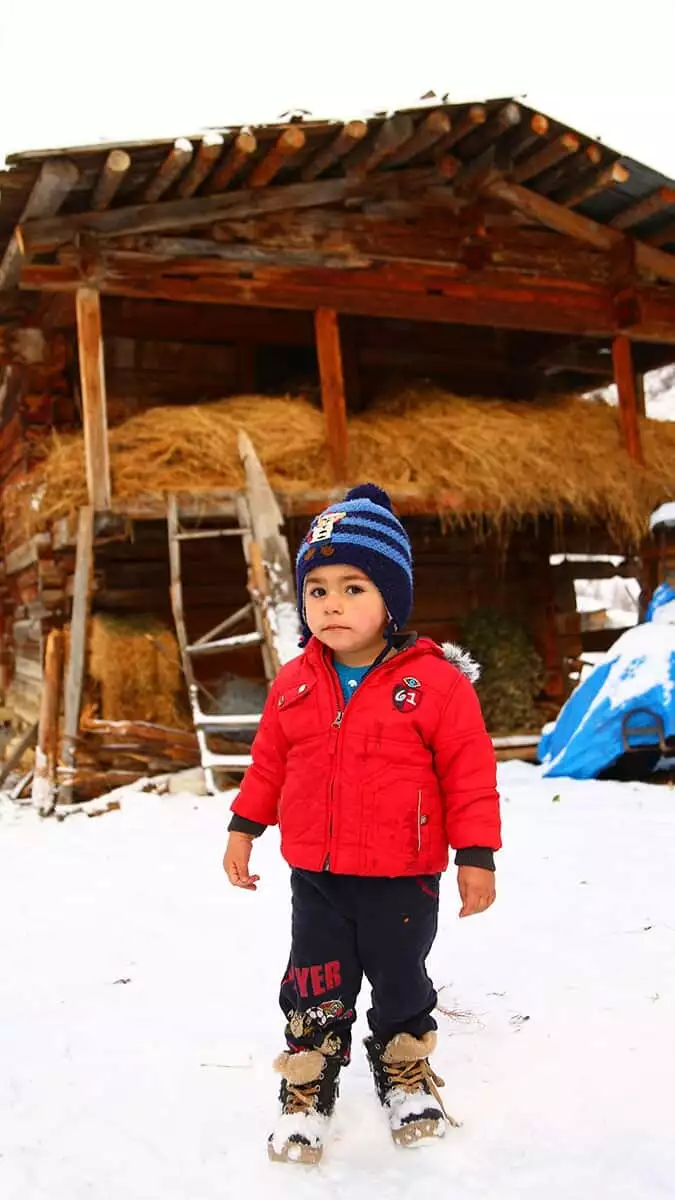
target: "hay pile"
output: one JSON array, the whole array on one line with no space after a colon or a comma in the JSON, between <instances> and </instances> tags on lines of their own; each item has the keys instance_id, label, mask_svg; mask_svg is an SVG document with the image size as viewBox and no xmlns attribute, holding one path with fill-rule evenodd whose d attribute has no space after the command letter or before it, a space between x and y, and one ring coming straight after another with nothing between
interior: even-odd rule
<instances>
[{"instance_id":1,"label":"hay pile","mask_svg":"<svg viewBox=\"0 0 675 1200\"><path fill-rule=\"evenodd\" d=\"M462 623L462 642L481 665L481 676L476 686L487 727L491 734L509 734L519 731L537 731L541 725L541 713L537 710L535 699L544 683L545 675L544 665L522 626L504 614L489 608L481 608L470 614Z\"/></svg>"},{"instance_id":2,"label":"hay pile","mask_svg":"<svg viewBox=\"0 0 675 1200\"><path fill-rule=\"evenodd\" d=\"M177 642L174 634L161 622L150 616L119 617L108 614L99 614L92 617L89 650L89 676L98 685L100 716L105 720L141 720L176 729L190 729L191 723L184 694L184 686Z\"/></svg>"},{"instance_id":3,"label":"hay pile","mask_svg":"<svg viewBox=\"0 0 675 1200\"><path fill-rule=\"evenodd\" d=\"M619 540L638 540L646 533L648 514L675 491L675 423L640 421L647 467L634 466L622 445L617 410L604 403L571 398L535 403L462 398L435 388L411 388L350 419L350 481L372 478L386 487L437 496L437 509L455 523L484 523L502 529L531 518L572 514L581 521L606 523ZM330 486L322 413L304 399L243 396L203 405L160 407L145 411L109 431L113 494L118 498L185 489L194 491L241 486L242 476L237 450L237 430L242 427L250 434L274 487L282 491L315 490ZM21 486L5 489L5 520L23 524L27 533L87 502L82 436L54 437L52 449Z\"/></svg>"}]
</instances>

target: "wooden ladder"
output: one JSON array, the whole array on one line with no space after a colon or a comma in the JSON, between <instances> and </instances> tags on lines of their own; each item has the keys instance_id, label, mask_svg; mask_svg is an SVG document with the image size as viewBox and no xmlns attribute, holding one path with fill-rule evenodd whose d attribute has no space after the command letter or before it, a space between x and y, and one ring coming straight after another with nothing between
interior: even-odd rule
<instances>
[{"instance_id":1,"label":"wooden ladder","mask_svg":"<svg viewBox=\"0 0 675 1200\"><path fill-rule=\"evenodd\" d=\"M209 741L215 737L228 737L257 728L261 713L221 714L202 710L201 694L205 691L195 677L194 664L198 657L259 645L266 680L269 686L282 665L297 654L300 631L294 596L294 580L288 544L282 532L283 516L252 443L243 431L239 435L239 451L245 474L245 490L235 495L235 524L199 526L199 518L182 517L176 495L169 495L167 503L167 525L169 549L172 611L207 788L212 795L221 794L215 772L240 772L250 765L250 755L221 753L211 748ZM247 570L248 603L192 643L188 639L183 592L181 549L186 540L240 537ZM252 632L232 632L246 622L254 624Z\"/></svg>"}]
</instances>

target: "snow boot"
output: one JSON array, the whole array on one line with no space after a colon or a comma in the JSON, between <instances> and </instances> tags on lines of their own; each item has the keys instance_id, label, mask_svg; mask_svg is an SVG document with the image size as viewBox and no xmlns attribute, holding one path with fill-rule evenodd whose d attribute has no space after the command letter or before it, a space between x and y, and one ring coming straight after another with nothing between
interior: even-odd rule
<instances>
[{"instance_id":1,"label":"snow boot","mask_svg":"<svg viewBox=\"0 0 675 1200\"><path fill-rule=\"evenodd\" d=\"M378 1097L387 1116L393 1140L398 1145L406 1147L419 1145L423 1139L444 1136L446 1123L453 1125L459 1124L446 1113L438 1089L444 1086L443 1080L433 1072L428 1060L436 1045L436 1033L431 1030L418 1039L407 1033L399 1033L386 1044L378 1041L371 1035L364 1042Z\"/></svg>"},{"instance_id":2,"label":"snow boot","mask_svg":"<svg viewBox=\"0 0 675 1200\"><path fill-rule=\"evenodd\" d=\"M271 1161L314 1164L320 1161L323 1152L324 1138L329 1119L332 1115L339 1092L338 1080L340 1068L348 1059L336 1049L336 1039L326 1039L320 1048L283 1053L275 1060L274 1067L283 1077L280 1091L281 1113L273 1131L268 1140L268 1154Z\"/></svg>"}]
</instances>

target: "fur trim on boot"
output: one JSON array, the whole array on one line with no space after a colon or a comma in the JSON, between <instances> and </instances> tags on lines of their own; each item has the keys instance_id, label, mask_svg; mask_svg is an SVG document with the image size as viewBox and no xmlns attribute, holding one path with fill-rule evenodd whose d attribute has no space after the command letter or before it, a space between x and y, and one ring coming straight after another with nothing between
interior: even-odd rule
<instances>
[{"instance_id":1,"label":"fur trim on boot","mask_svg":"<svg viewBox=\"0 0 675 1200\"><path fill-rule=\"evenodd\" d=\"M413 1062L427 1058L435 1051L437 1043L437 1036L435 1031L429 1031L418 1039L407 1033L398 1034L388 1042L382 1055L382 1061L389 1064Z\"/></svg>"},{"instance_id":2,"label":"fur trim on boot","mask_svg":"<svg viewBox=\"0 0 675 1200\"><path fill-rule=\"evenodd\" d=\"M283 1076L286 1081L296 1086L304 1085L319 1079L326 1063L324 1055L318 1050L304 1050L296 1053L288 1051L282 1053L273 1061L274 1070Z\"/></svg>"}]
</instances>

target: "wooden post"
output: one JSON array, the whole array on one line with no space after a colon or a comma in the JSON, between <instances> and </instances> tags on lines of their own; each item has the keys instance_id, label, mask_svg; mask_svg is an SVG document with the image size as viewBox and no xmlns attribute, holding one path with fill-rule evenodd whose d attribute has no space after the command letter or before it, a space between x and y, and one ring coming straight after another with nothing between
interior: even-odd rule
<instances>
[{"instance_id":1,"label":"wooden post","mask_svg":"<svg viewBox=\"0 0 675 1200\"><path fill-rule=\"evenodd\" d=\"M644 464L638 419L639 405L630 339L624 335L619 335L613 339L612 350L614 369L614 376L618 394L620 421L624 443L631 458L639 464Z\"/></svg>"},{"instance_id":2,"label":"wooden post","mask_svg":"<svg viewBox=\"0 0 675 1200\"><path fill-rule=\"evenodd\" d=\"M111 493L104 363L100 303L100 293L94 288L80 288L76 296L76 308L84 432L86 472L89 504L97 511L107 511L111 506Z\"/></svg>"},{"instance_id":3,"label":"wooden post","mask_svg":"<svg viewBox=\"0 0 675 1200\"><path fill-rule=\"evenodd\" d=\"M32 803L44 816L52 810L54 801L58 747L59 718L64 650L64 632L59 629L52 629L48 635L45 654L44 677L32 789Z\"/></svg>"},{"instance_id":4,"label":"wooden post","mask_svg":"<svg viewBox=\"0 0 675 1200\"><path fill-rule=\"evenodd\" d=\"M78 524L73 598L70 631L70 642L68 664L65 684L63 737L61 757L64 766L73 768L75 764L75 742L78 734L83 680L85 665L91 572L92 573L94 512L93 507L87 506L80 509ZM63 801L69 803L73 786L67 781L63 790Z\"/></svg>"},{"instance_id":5,"label":"wooden post","mask_svg":"<svg viewBox=\"0 0 675 1200\"><path fill-rule=\"evenodd\" d=\"M348 474L348 434L345 389L338 316L334 309L318 308L315 314L316 343L327 440L334 482L338 484L346 481Z\"/></svg>"}]
</instances>

